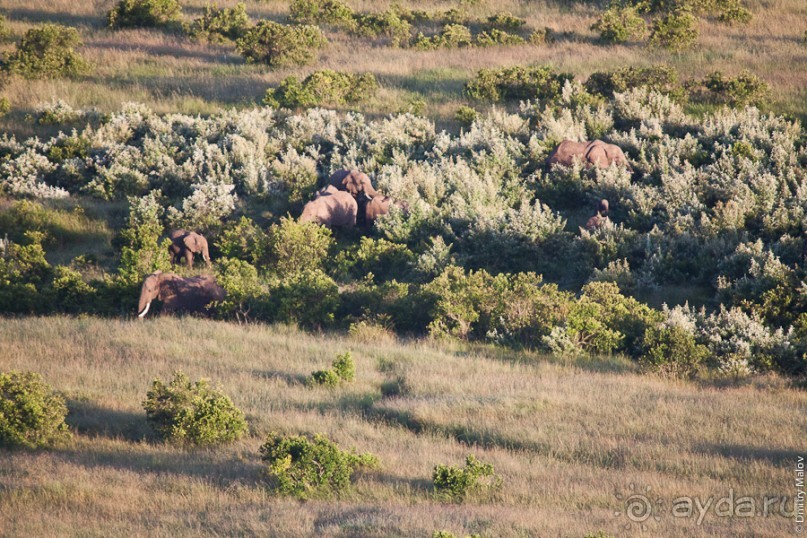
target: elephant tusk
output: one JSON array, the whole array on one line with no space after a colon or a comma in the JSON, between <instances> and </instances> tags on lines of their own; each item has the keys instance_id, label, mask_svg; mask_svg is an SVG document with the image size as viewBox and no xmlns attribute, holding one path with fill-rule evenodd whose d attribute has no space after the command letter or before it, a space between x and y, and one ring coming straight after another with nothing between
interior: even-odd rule
<instances>
[{"instance_id":1,"label":"elephant tusk","mask_svg":"<svg viewBox=\"0 0 807 538\"><path fill-rule=\"evenodd\" d=\"M148 311L150 307L150 302L148 302L145 307L143 311L137 316L142 319L146 314Z\"/></svg>"}]
</instances>

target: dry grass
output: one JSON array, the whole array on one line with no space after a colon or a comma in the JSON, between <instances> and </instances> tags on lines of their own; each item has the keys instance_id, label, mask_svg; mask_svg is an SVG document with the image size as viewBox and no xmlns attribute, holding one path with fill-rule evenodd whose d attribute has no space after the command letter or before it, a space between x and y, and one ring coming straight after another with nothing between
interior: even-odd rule
<instances>
[{"instance_id":1,"label":"dry grass","mask_svg":"<svg viewBox=\"0 0 807 538\"><path fill-rule=\"evenodd\" d=\"M7 535L176 536L190 535L355 536L428 536L435 528L491 536L578 536L601 529L616 536L640 534L639 526L625 531L626 518L613 515L624 508L616 493L630 493L630 483L666 501L659 521L647 521L650 536L784 536L794 523L782 517L730 518L708 514L701 525L669 515L669 502L680 495L753 497L793 495L792 471L797 455L807 452L804 436L807 396L778 379L766 378L740 386L695 385L639 374L631 364L615 359L562 363L541 356L436 342L361 342L337 335L313 335L278 326L243 326L199 320L161 319L142 322L55 317L0 320L0 369L36 370L68 397L75 436L70 445L53 451L5 453L0 460L0 528ZM272 496L261 481L257 447L270 430L326 433L344 446L378 454L382 469L361 475L353 495L340 501L300 503ZM219 382L247 414L253 434L244 441L217 450L183 451L152 440L140 404L153 377L167 378L176 369ZM441 504L430 498L430 473L436 463L459 463L469 451L494 464L505 485L494 498L465 504ZM357 381L337 389L306 388L304 378L348 348L357 362Z\"/></svg>"},{"instance_id":2,"label":"dry grass","mask_svg":"<svg viewBox=\"0 0 807 538\"><path fill-rule=\"evenodd\" d=\"M773 84L773 109L801 116L807 115L807 53L799 42L807 25L807 5L798 0L753 1L748 4L756 14L750 25L733 27L703 21L697 48L681 54L650 50L641 44L607 47L598 45L589 27L598 14L595 4L545 1L530 3L485 0L472 11L479 16L505 10L526 18L534 28L548 26L567 35L556 43L545 47L521 46L424 52L383 47L339 33L329 33L331 43L315 66L274 70L245 64L231 46L201 44L161 31L133 30L110 32L103 27L103 15L114 4L110 0L93 2L5 0L2 11L9 16L11 28L18 37L33 24L50 21L78 26L85 41L84 54L95 65L92 75L76 81L30 81L14 78L3 91L10 99L15 112L0 121L0 130L11 130L24 136L39 132L23 119L38 102L61 98L78 107L95 106L106 112L117 109L124 100L144 101L160 112L208 113L226 106L250 106L260 101L266 89L291 74L303 76L315 69L330 68L358 72L371 71L377 75L384 89L376 99L359 107L367 115L382 115L402 109L414 95L426 99L427 113L445 127L463 100L461 93L463 84L478 68L527 63L550 63L583 79L595 70L669 62L686 78L702 76L717 69L732 74L748 68ZM251 17L283 20L288 11L287 1L246 1ZM199 15L206 0L183 1L186 20ZM369 11L387 8L389 3L349 2L356 10ZM416 2L417 9L446 9L455 5L448 2ZM236 3L230 0L218 4L229 6Z\"/></svg>"}]
</instances>

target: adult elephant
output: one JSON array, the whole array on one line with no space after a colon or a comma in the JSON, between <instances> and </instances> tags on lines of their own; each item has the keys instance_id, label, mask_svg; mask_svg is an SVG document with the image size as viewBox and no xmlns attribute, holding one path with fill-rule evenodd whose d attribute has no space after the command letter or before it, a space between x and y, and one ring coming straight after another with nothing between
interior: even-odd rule
<instances>
[{"instance_id":1,"label":"adult elephant","mask_svg":"<svg viewBox=\"0 0 807 538\"><path fill-rule=\"evenodd\" d=\"M620 166L631 168L626 157L619 146L598 140L590 142L578 142L570 140L564 140L551 152L547 160L548 165L560 164L566 166L571 166L577 157L586 165L605 168L614 163Z\"/></svg>"},{"instance_id":2,"label":"adult elephant","mask_svg":"<svg viewBox=\"0 0 807 538\"><path fill-rule=\"evenodd\" d=\"M143 318L148 312L153 301L158 300L162 302L162 313L169 314L177 312L198 313L205 313L210 302L223 300L226 294L225 290L216 284L215 278L211 276L199 276L184 278L172 273L164 273L159 270L146 277L142 286L138 306L138 317Z\"/></svg>"},{"instance_id":3,"label":"adult elephant","mask_svg":"<svg viewBox=\"0 0 807 538\"><path fill-rule=\"evenodd\" d=\"M209 268L211 262L209 254L208 243L205 237L195 232L190 232L183 229L170 231L169 237L173 243L169 246L169 250L172 265L178 263L180 259L184 257L188 268L192 268L193 262L194 254L201 254Z\"/></svg>"},{"instance_id":4,"label":"adult elephant","mask_svg":"<svg viewBox=\"0 0 807 538\"><path fill-rule=\"evenodd\" d=\"M378 195L377 191L374 188L368 175L358 170L355 169L351 170L340 170L335 172L329 179L329 184L342 191L347 191L353 196L357 198L362 195L372 198Z\"/></svg>"},{"instance_id":5,"label":"adult elephant","mask_svg":"<svg viewBox=\"0 0 807 538\"><path fill-rule=\"evenodd\" d=\"M341 191L330 185L317 193L314 199L305 205L299 220L301 222L312 222L331 227L352 227L356 224L358 205L354 197L347 192Z\"/></svg>"},{"instance_id":6,"label":"adult elephant","mask_svg":"<svg viewBox=\"0 0 807 538\"><path fill-rule=\"evenodd\" d=\"M388 214L392 206L398 207L398 208L407 213L409 206L406 202L396 201L388 196L377 196L367 202L365 210L365 223L367 227L371 227L377 219L384 215Z\"/></svg>"}]
</instances>

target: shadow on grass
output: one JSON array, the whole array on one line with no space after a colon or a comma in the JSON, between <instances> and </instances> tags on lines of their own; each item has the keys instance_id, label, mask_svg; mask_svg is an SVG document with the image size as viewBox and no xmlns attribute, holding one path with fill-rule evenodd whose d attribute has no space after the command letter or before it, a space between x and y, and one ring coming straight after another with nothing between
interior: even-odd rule
<instances>
[{"instance_id":1,"label":"shadow on grass","mask_svg":"<svg viewBox=\"0 0 807 538\"><path fill-rule=\"evenodd\" d=\"M265 380L280 380L288 386L305 386L308 379L308 376L301 374L294 374L278 370L269 370L263 371L257 370L253 370L251 374L254 377Z\"/></svg>"},{"instance_id":2,"label":"shadow on grass","mask_svg":"<svg viewBox=\"0 0 807 538\"><path fill-rule=\"evenodd\" d=\"M85 26L99 28L106 26L106 19L104 14L90 15L80 15L73 13L58 11L45 11L28 8L16 8L4 10L5 15L11 20L15 20L33 23L55 23L70 26Z\"/></svg>"},{"instance_id":3,"label":"shadow on grass","mask_svg":"<svg viewBox=\"0 0 807 538\"><path fill-rule=\"evenodd\" d=\"M104 437L112 439L123 439L129 441L156 441L156 436L147 423L145 413L137 413L129 411L122 411L105 408L91 402L80 400L67 400L69 412L66 422L74 432L91 437Z\"/></svg>"},{"instance_id":4,"label":"shadow on grass","mask_svg":"<svg viewBox=\"0 0 807 538\"><path fill-rule=\"evenodd\" d=\"M223 64L246 64L242 57L233 53L231 49L212 45L203 47L195 46L182 46L186 43L180 39L174 44L165 44L131 43L115 40L99 40L87 44L86 47L103 50L130 52L142 52L152 56L166 56L174 58L185 58L203 61L208 63Z\"/></svg>"},{"instance_id":5,"label":"shadow on grass","mask_svg":"<svg viewBox=\"0 0 807 538\"><path fill-rule=\"evenodd\" d=\"M740 445L703 444L696 447L699 451L711 454L715 454L727 458L739 460L760 460L769 462L778 465L795 465L798 457L807 455L804 451Z\"/></svg>"},{"instance_id":6,"label":"shadow on grass","mask_svg":"<svg viewBox=\"0 0 807 538\"><path fill-rule=\"evenodd\" d=\"M399 525L400 517L385 509L372 507L362 507L352 508L340 507L333 510L326 510L314 520L314 531L316 535L339 529L337 536L402 536L403 532Z\"/></svg>"}]
</instances>

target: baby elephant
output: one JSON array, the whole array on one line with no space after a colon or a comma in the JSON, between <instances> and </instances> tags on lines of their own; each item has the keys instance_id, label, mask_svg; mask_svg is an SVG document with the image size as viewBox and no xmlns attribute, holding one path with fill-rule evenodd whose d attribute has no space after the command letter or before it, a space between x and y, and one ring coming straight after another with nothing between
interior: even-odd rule
<instances>
[{"instance_id":1,"label":"baby elephant","mask_svg":"<svg viewBox=\"0 0 807 538\"><path fill-rule=\"evenodd\" d=\"M609 204L606 199L602 199L598 204L597 209L597 213L586 221L585 229L588 231L594 231L608 224L609 220L608 216Z\"/></svg>"},{"instance_id":2,"label":"baby elephant","mask_svg":"<svg viewBox=\"0 0 807 538\"><path fill-rule=\"evenodd\" d=\"M550 154L547 161L548 165L561 164L565 166L571 166L575 158L579 158L587 166L596 166L602 168L607 168L613 163L631 169L626 157L618 146L598 140L590 142L577 142L569 140L563 140Z\"/></svg>"},{"instance_id":3,"label":"baby elephant","mask_svg":"<svg viewBox=\"0 0 807 538\"><path fill-rule=\"evenodd\" d=\"M376 219L389 213L391 206L397 207L406 213L410 207L405 202L395 201L388 196L382 196L380 195L367 202L365 210L365 223L367 227L372 227Z\"/></svg>"},{"instance_id":4,"label":"baby elephant","mask_svg":"<svg viewBox=\"0 0 807 538\"><path fill-rule=\"evenodd\" d=\"M358 208L357 202L350 193L338 190L335 186L330 185L317 193L314 199L305 205L299 220L301 222L312 222L331 227L353 227L356 223Z\"/></svg>"},{"instance_id":5,"label":"baby elephant","mask_svg":"<svg viewBox=\"0 0 807 538\"><path fill-rule=\"evenodd\" d=\"M178 263L180 259L184 257L188 268L193 268L193 254L201 254L209 268L211 262L208 247L208 243L205 237L195 232L189 232L182 229L170 231L169 237L173 243L169 246L169 250L172 265Z\"/></svg>"},{"instance_id":6,"label":"baby elephant","mask_svg":"<svg viewBox=\"0 0 807 538\"><path fill-rule=\"evenodd\" d=\"M138 308L138 318L144 318L150 308L151 303L156 299L162 302L162 314L169 314L177 312L196 313L206 313L210 302L223 300L226 294L225 290L216 284L215 278L210 276L199 276L188 278L183 278L175 274L157 271L147 277L142 285Z\"/></svg>"}]
</instances>

